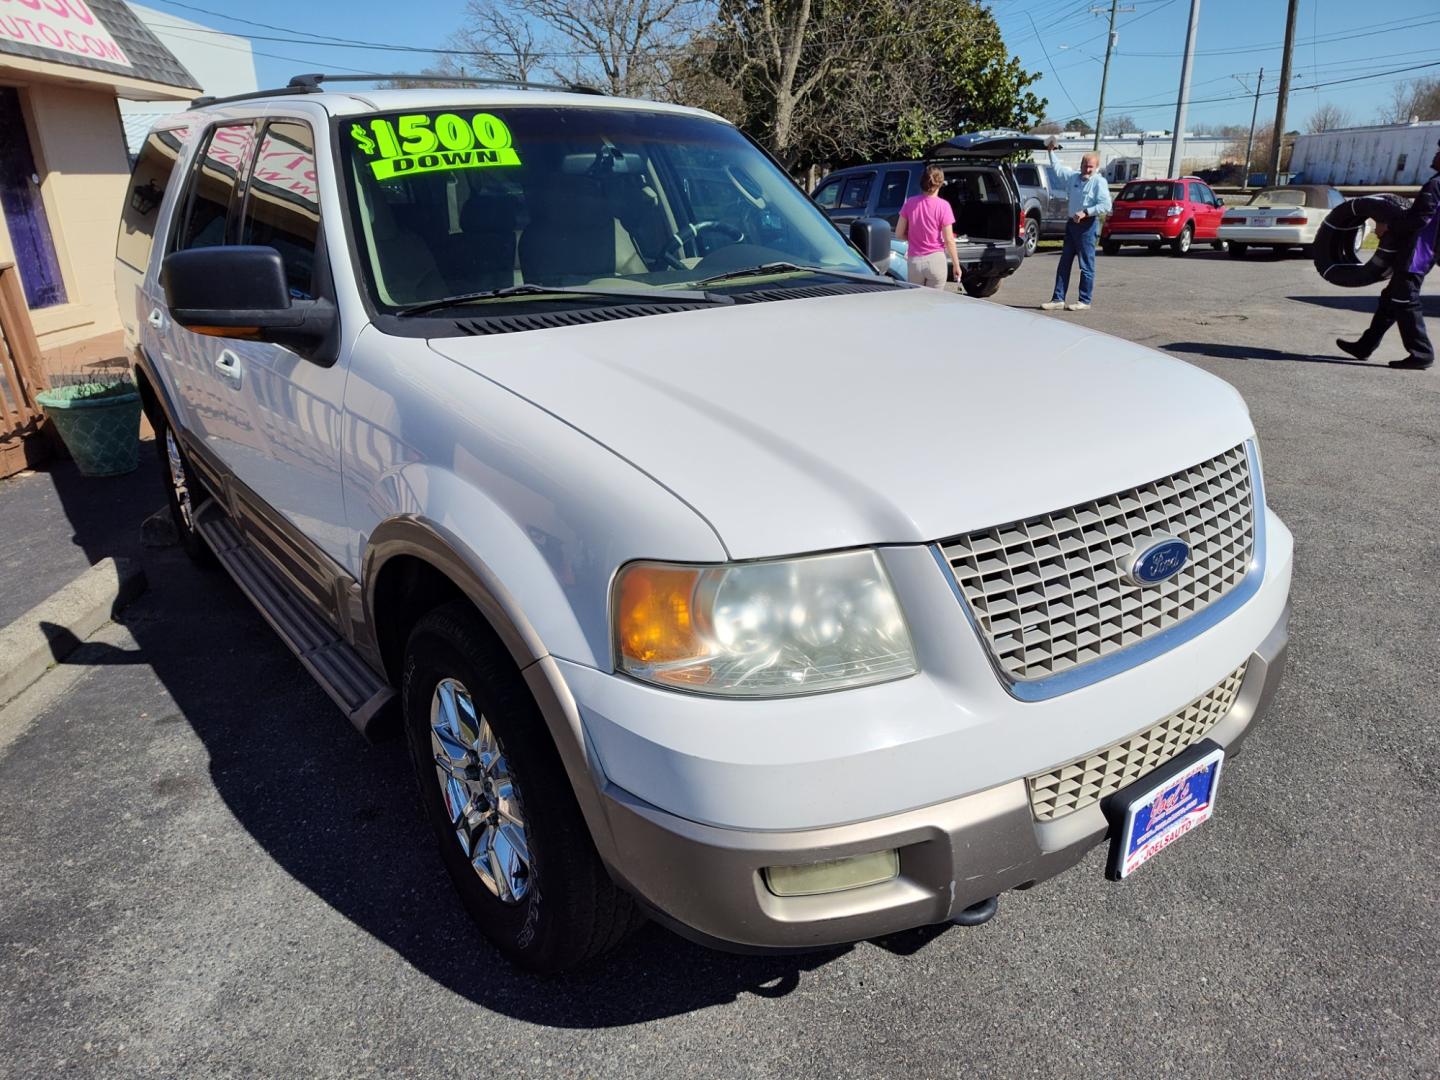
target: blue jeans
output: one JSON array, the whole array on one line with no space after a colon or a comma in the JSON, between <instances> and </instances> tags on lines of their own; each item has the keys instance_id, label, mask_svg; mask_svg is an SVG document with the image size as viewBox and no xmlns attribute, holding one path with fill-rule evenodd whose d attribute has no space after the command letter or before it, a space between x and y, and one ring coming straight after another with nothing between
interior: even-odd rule
<instances>
[{"instance_id":1,"label":"blue jeans","mask_svg":"<svg viewBox=\"0 0 1440 1080\"><path fill-rule=\"evenodd\" d=\"M1081 223L1067 221L1061 255L1056 274L1053 301L1064 301L1067 292L1072 265L1078 253L1080 264L1079 302L1089 304L1093 295L1096 235L1100 219L1092 217Z\"/></svg>"}]
</instances>

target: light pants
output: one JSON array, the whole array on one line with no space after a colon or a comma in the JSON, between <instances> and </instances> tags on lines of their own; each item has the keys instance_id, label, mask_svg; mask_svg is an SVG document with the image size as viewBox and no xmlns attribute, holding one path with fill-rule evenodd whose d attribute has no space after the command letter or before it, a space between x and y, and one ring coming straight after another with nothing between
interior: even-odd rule
<instances>
[{"instance_id":1,"label":"light pants","mask_svg":"<svg viewBox=\"0 0 1440 1080\"><path fill-rule=\"evenodd\" d=\"M922 285L928 287L941 289L945 288L947 277L947 259L943 250L916 258L907 258L907 279L909 283Z\"/></svg>"}]
</instances>

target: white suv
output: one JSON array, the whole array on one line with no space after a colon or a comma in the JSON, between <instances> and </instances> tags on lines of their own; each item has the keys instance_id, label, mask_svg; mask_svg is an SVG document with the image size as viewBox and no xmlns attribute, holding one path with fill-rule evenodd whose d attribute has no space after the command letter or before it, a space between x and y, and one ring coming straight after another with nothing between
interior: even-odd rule
<instances>
[{"instance_id":1,"label":"white suv","mask_svg":"<svg viewBox=\"0 0 1440 1080\"><path fill-rule=\"evenodd\" d=\"M812 947L993 913L997 894L1048 879L1108 838L1113 878L1124 875L1210 814L1221 761L1267 705L1284 662L1293 539L1265 503L1253 425L1235 390L1197 368L1114 338L880 276L762 151L719 117L675 106L533 90L336 92L310 77L281 92L205 104L153 132L139 158L118 241L117 284L181 539L196 559L219 559L351 720L368 735L402 723L444 860L470 913L504 954L533 969L563 969L614 946L645 911L695 939L746 949ZM856 232L868 254L889 251L883 222Z\"/></svg>"}]
</instances>

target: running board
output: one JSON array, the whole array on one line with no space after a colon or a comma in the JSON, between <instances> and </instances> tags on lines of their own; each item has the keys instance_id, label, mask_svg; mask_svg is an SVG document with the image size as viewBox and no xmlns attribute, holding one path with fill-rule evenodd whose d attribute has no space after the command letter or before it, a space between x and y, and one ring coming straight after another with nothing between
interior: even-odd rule
<instances>
[{"instance_id":1,"label":"running board","mask_svg":"<svg viewBox=\"0 0 1440 1080\"><path fill-rule=\"evenodd\" d=\"M314 678L363 735L372 739L380 735L381 715L395 693L332 628L286 585L215 500L207 500L196 515L195 527L240 588Z\"/></svg>"}]
</instances>

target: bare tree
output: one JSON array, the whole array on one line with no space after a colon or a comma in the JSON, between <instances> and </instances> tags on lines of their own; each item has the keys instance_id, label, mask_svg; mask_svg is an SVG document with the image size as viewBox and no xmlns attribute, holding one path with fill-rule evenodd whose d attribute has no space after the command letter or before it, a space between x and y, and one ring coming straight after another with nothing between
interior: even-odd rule
<instances>
[{"instance_id":1,"label":"bare tree","mask_svg":"<svg viewBox=\"0 0 1440 1080\"><path fill-rule=\"evenodd\" d=\"M1381 108L1378 119L1383 123L1408 124L1412 119L1427 120L1440 119L1440 76L1407 81L1393 88L1391 102Z\"/></svg>"},{"instance_id":2,"label":"bare tree","mask_svg":"<svg viewBox=\"0 0 1440 1080\"><path fill-rule=\"evenodd\" d=\"M452 39L452 47L469 51L470 56L446 56L433 70L440 76L465 72L527 82L544 75L566 83L598 83L610 93L629 97L659 93L670 79L670 63L694 27L694 15L702 0L469 0L465 22Z\"/></svg>"},{"instance_id":3,"label":"bare tree","mask_svg":"<svg viewBox=\"0 0 1440 1080\"><path fill-rule=\"evenodd\" d=\"M1118 135L1136 132L1142 130L1137 122L1131 115L1123 114L1116 116L1106 116L1102 125L1102 134L1109 135Z\"/></svg>"},{"instance_id":4,"label":"bare tree","mask_svg":"<svg viewBox=\"0 0 1440 1080\"><path fill-rule=\"evenodd\" d=\"M1061 133L1063 129L1059 122L1047 119L1031 128L1031 134L1053 134L1057 135Z\"/></svg>"},{"instance_id":5,"label":"bare tree","mask_svg":"<svg viewBox=\"0 0 1440 1080\"><path fill-rule=\"evenodd\" d=\"M1306 129L1308 133L1319 133L1351 126L1352 118L1348 111L1331 103L1325 103L1317 108L1311 115L1307 122Z\"/></svg>"}]
</instances>

